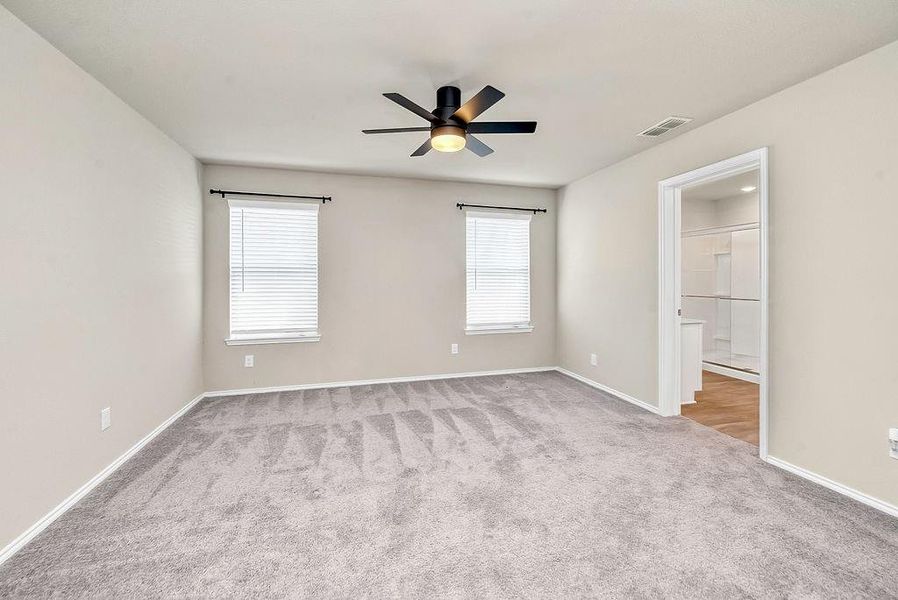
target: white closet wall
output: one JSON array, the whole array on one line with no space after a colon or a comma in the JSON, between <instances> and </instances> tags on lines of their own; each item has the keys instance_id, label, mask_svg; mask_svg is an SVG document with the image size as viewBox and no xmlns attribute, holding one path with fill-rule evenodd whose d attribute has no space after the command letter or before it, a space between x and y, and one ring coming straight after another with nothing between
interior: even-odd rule
<instances>
[{"instance_id":1,"label":"white closet wall","mask_svg":"<svg viewBox=\"0 0 898 600\"><path fill-rule=\"evenodd\" d=\"M738 196L716 200L690 200L685 196L682 208L682 301L683 317L704 320L703 349L705 361L757 372L760 350L760 255L757 194L743 194Z\"/></svg>"},{"instance_id":2,"label":"white closet wall","mask_svg":"<svg viewBox=\"0 0 898 600\"><path fill-rule=\"evenodd\" d=\"M731 300L731 322L730 326L731 338L731 353L755 357L760 355L760 302L746 299L756 300L760 298L760 278L759 229L732 232L731 255L731 297L747 300Z\"/></svg>"}]
</instances>

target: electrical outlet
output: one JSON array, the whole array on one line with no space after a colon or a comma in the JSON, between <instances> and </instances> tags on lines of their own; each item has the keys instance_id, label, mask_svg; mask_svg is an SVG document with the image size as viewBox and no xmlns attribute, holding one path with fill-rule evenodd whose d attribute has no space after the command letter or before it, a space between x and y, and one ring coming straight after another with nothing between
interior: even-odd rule
<instances>
[{"instance_id":1,"label":"electrical outlet","mask_svg":"<svg viewBox=\"0 0 898 600\"><path fill-rule=\"evenodd\" d=\"M101 431L108 429L111 425L111 407L108 407L101 409Z\"/></svg>"},{"instance_id":2,"label":"electrical outlet","mask_svg":"<svg viewBox=\"0 0 898 600\"><path fill-rule=\"evenodd\" d=\"M246 368L250 368L254 367L254 355L245 355L244 362L244 367Z\"/></svg>"},{"instance_id":3,"label":"electrical outlet","mask_svg":"<svg viewBox=\"0 0 898 600\"><path fill-rule=\"evenodd\" d=\"M451 343L451 354L455 355L459 353L459 348L457 343L453 343L452 345Z\"/></svg>"},{"instance_id":4,"label":"electrical outlet","mask_svg":"<svg viewBox=\"0 0 898 600\"><path fill-rule=\"evenodd\" d=\"M889 431L890 455L891 458L898 459L898 428L891 428Z\"/></svg>"},{"instance_id":5,"label":"electrical outlet","mask_svg":"<svg viewBox=\"0 0 898 600\"><path fill-rule=\"evenodd\" d=\"M597 354L595 353L591 353L590 356L590 364L593 366L597 366Z\"/></svg>"}]
</instances>

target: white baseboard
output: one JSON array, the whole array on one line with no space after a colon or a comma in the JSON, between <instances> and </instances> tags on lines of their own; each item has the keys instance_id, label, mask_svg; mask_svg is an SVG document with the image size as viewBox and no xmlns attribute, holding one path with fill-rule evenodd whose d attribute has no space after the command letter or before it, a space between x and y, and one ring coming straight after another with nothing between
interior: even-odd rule
<instances>
[{"instance_id":1,"label":"white baseboard","mask_svg":"<svg viewBox=\"0 0 898 600\"><path fill-rule=\"evenodd\" d=\"M898 506L892 505L820 475L775 457L768 455L764 460L768 463L817 484L827 488L873 508L898 518Z\"/></svg>"},{"instance_id":2,"label":"white baseboard","mask_svg":"<svg viewBox=\"0 0 898 600\"><path fill-rule=\"evenodd\" d=\"M11 542L0 551L0 564L6 561L26 544L62 515L113 473L123 464L191 408L204 398L204 394L200 394L189 402L116 459L110 464Z\"/></svg>"},{"instance_id":3,"label":"white baseboard","mask_svg":"<svg viewBox=\"0 0 898 600\"><path fill-rule=\"evenodd\" d=\"M539 367L443 374L324 383L287 386L216 391L202 394L193 399L77 490L6 546L0 552L0 565L8 559L113 473L123 464L191 408L204 398L269 392L380 384L498 375L551 371L556 367Z\"/></svg>"},{"instance_id":4,"label":"white baseboard","mask_svg":"<svg viewBox=\"0 0 898 600\"><path fill-rule=\"evenodd\" d=\"M894 517L898 517L898 507L863 493L859 491L825 477L792 464L786 461L768 455L762 458L767 463L790 472L807 480L827 488ZM557 371L598 389L629 402L656 414L661 414L659 409L635 398L560 367L555 367Z\"/></svg>"},{"instance_id":5,"label":"white baseboard","mask_svg":"<svg viewBox=\"0 0 898 600\"><path fill-rule=\"evenodd\" d=\"M207 392L194 398L39 520L0 551L0 565L8 559L102 482L158 435L204 398L258 393L393 383L539 372L556 371L655 414L661 414L658 408L624 393L560 367L535 367L527 368L377 379L259 388L253 388ZM766 462L842 494L890 515L898 517L898 507L869 496L858 491L769 455Z\"/></svg>"},{"instance_id":6,"label":"white baseboard","mask_svg":"<svg viewBox=\"0 0 898 600\"><path fill-rule=\"evenodd\" d=\"M729 377L730 377L757 384L760 384L760 376L757 374L750 373L736 369L729 368L705 362L702 363L703 370Z\"/></svg>"},{"instance_id":7,"label":"white baseboard","mask_svg":"<svg viewBox=\"0 0 898 600\"><path fill-rule=\"evenodd\" d=\"M332 388L410 382L471 377L477 377L514 374L551 371L557 368L552 366L536 367L469 372L386 378L318 383L256 388L247 388L213 391L205 393L206 398L240 395L302 390Z\"/></svg>"},{"instance_id":8,"label":"white baseboard","mask_svg":"<svg viewBox=\"0 0 898 600\"><path fill-rule=\"evenodd\" d=\"M590 386L598 389L637 406L655 414L661 414L659 408L619 391L584 377L566 369L556 366L555 370Z\"/></svg>"}]
</instances>

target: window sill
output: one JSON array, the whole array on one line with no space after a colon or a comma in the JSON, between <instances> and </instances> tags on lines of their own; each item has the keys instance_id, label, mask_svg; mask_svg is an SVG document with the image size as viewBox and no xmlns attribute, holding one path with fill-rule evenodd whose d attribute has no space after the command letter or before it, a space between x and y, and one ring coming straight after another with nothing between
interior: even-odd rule
<instances>
[{"instance_id":1,"label":"window sill","mask_svg":"<svg viewBox=\"0 0 898 600\"><path fill-rule=\"evenodd\" d=\"M465 329L465 334L469 335L507 334L510 333L529 333L533 331L533 326L508 327L469 327Z\"/></svg>"},{"instance_id":2,"label":"window sill","mask_svg":"<svg viewBox=\"0 0 898 600\"><path fill-rule=\"evenodd\" d=\"M225 343L230 346L251 345L276 344L319 342L321 338L320 334L315 334L311 335L272 336L248 337L238 337L225 339Z\"/></svg>"}]
</instances>

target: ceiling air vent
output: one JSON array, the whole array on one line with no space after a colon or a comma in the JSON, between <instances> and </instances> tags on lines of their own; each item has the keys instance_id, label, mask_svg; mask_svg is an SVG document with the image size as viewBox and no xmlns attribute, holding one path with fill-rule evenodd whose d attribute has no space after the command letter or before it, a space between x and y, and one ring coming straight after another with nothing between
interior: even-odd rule
<instances>
[{"instance_id":1,"label":"ceiling air vent","mask_svg":"<svg viewBox=\"0 0 898 600\"><path fill-rule=\"evenodd\" d=\"M638 134L638 136L649 137L657 137L675 128L692 121L691 118L671 116L664 119L660 122L646 129Z\"/></svg>"}]
</instances>

